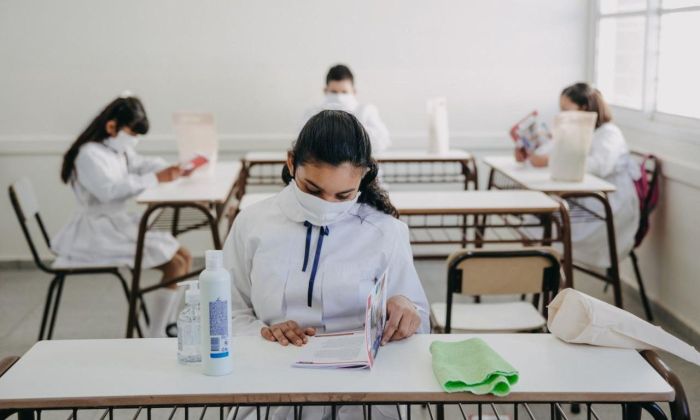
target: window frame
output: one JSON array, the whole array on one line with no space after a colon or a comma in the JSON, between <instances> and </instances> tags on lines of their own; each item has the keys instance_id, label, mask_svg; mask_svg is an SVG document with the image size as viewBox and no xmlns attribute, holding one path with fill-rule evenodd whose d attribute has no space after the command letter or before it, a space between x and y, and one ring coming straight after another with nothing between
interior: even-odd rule
<instances>
[{"instance_id":1,"label":"window frame","mask_svg":"<svg viewBox=\"0 0 700 420\"><path fill-rule=\"evenodd\" d=\"M653 131L657 131L665 126L674 129L681 128L693 130L700 130L700 118L691 117L661 112L656 109L657 101L659 53L660 27L661 17L668 14L700 11L700 5L668 9L662 9L662 0L647 0L645 9L634 11L628 11L609 13L600 13L600 0L589 1L590 35L588 52L589 60L589 67L588 72L589 80L597 81L597 72L599 25L601 19L640 16L645 16L644 65L642 72L642 98L641 109L638 109L620 105L610 104L616 115L624 116L623 121L642 127L657 126Z\"/></svg>"}]
</instances>

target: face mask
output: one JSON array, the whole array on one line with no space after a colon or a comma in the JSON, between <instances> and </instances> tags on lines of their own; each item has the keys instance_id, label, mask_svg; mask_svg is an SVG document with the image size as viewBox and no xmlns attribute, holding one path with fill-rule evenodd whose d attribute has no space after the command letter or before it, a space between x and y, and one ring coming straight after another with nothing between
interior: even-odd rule
<instances>
[{"instance_id":1,"label":"face mask","mask_svg":"<svg viewBox=\"0 0 700 420\"><path fill-rule=\"evenodd\" d=\"M114 137L109 138L110 146L117 150L121 152L125 152L129 148L135 148L138 144L140 140L139 136L130 135L122 130Z\"/></svg>"},{"instance_id":2,"label":"face mask","mask_svg":"<svg viewBox=\"0 0 700 420\"><path fill-rule=\"evenodd\" d=\"M328 109L348 111L352 111L356 108L358 104L357 100L353 94L347 93L327 93L326 96L326 105Z\"/></svg>"},{"instance_id":3,"label":"face mask","mask_svg":"<svg viewBox=\"0 0 700 420\"><path fill-rule=\"evenodd\" d=\"M340 202L330 202L305 192L298 187L294 178L290 185L299 204L304 211L307 221L317 226L327 226L337 221L352 208L359 198L360 193L358 192L353 199Z\"/></svg>"}]
</instances>

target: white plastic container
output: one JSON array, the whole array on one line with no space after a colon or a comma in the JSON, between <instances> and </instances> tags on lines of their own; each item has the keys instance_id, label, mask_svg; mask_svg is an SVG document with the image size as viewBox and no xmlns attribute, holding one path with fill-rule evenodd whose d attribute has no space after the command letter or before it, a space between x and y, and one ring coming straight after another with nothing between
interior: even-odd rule
<instances>
[{"instance_id":1,"label":"white plastic container","mask_svg":"<svg viewBox=\"0 0 700 420\"><path fill-rule=\"evenodd\" d=\"M194 280L190 280L178 284L178 286L186 286L185 297L186 305L179 315L177 320L178 340L178 361L182 364L201 363L201 342L202 344L201 334L200 295L198 281Z\"/></svg>"},{"instance_id":2,"label":"white plastic container","mask_svg":"<svg viewBox=\"0 0 700 420\"><path fill-rule=\"evenodd\" d=\"M586 162L591 143L597 116L596 112L574 111L563 111L555 117L553 129L553 149L549 160L550 172L552 180L570 182L582 182L586 171Z\"/></svg>"},{"instance_id":3,"label":"white plastic container","mask_svg":"<svg viewBox=\"0 0 700 420\"><path fill-rule=\"evenodd\" d=\"M447 111L446 98L442 97L431 98L427 103L428 123L429 145L428 152L434 154L446 154L449 150L449 133Z\"/></svg>"},{"instance_id":4,"label":"white plastic container","mask_svg":"<svg viewBox=\"0 0 700 420\"><path fill-rule=\"evenodd\" d=\"M200 298L202 349L201 353L203 369L205 375L219 376L228 374L232 372L231 339L232 330L231 309L231 281L229 272L223 268L223 251L209 251L205 252L205 269L199 276L200 290Z\"/></svg>"}]
</instances>

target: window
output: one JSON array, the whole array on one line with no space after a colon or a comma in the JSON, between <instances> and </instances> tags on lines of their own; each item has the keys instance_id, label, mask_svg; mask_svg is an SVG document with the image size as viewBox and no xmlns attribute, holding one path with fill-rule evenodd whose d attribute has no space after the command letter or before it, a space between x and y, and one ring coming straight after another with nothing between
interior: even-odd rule
<instances>
[{"instance_id":1,"label":"window","mask_svg":"<svg viewBox=\"0 0 700 420\"><path fill-rule=\"evenodd\" d=\"M596 29L594 68L594 81L611 104L639 111L653 118L660 114L667 114L700 119L700 54L695 52L697 42L700 38L700 0L598 0L595 23Z\"/></svg>"}]
</instances>

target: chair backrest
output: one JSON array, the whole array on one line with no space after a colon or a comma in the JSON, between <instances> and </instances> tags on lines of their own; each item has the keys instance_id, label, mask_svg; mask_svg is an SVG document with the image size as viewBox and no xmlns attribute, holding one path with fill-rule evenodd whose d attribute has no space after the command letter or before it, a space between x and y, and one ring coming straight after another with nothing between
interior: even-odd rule
<instances>
[{"instance_id":1,"label":"chair backrest","mask_svg":"<svg viewBox=\"0 0 700 420\"><path fill-rule=\"evenodd\" d=\"M635 241L634 248L637 248L642 242L650 227L650 216L658 204L660 193L660 183L661 165L659 159L653 155L649 154L644 154L636 152L632 152L632 156L640 163L642 175L639 180L635 181L635 186L639 201L640 211L640 215L639 224L635 236Z\"/></svg>"},{"instance_id":2,"label":"chair backrest","mask_svg":"<svg viewBox=\"0 0 700 420\"><path fill-rule=\"evenodd\" d=\"M50 239L40 216L38 201L32 185L28 178L23 178L10 185L9 190L10 200L18 220L35 262L39 268L45 271L52 271L42 262L37 249L37 245L34 241L30 232L29 223L34 219L44 240L46 246L50 248Z\"/></svg>"},{"instance_id":3,"label":"chair backrest","mask_svg":"<svg viewBox=\"0 0 700 420\"><path fill-rule=\"evenodd\" d=\"M530 247L526 248L489 250L462 249L452 254L448 259L447 321L445 330L450 325L453 293L475 296L492 295L533 295L533 305L539 306L540 296L542 297L542 313L546 316L548 305L559 290L561 277L560 257L554 249L546 247Z\"/></svg>"}]
</instances>

